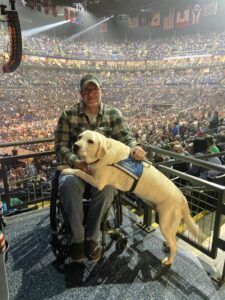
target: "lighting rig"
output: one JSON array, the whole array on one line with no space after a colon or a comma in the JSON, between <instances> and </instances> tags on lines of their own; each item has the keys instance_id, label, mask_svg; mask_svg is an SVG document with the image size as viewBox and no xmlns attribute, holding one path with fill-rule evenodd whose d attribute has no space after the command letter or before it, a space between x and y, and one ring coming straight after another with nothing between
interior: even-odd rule
<instances>
[{"instance_id":1,"label":"lighting rig","mask_svg":"<svg viewBox=\"0 0 225 300\"><path fill-rule=\"evenodd\" d=\"M22 56L22 40L20 24L18 14L15 8L15 0L9 0L9 4L11 8L11 10L5 10L7 9L7 5L0 5L0 9L1 15L5 17L5 19L0 21L3 22L7 22L8 27L9 41L9 57L7 62L2 66L3 73L10 73L15 71L19 66L21 62Z\"/></svg>"}]
</instances>

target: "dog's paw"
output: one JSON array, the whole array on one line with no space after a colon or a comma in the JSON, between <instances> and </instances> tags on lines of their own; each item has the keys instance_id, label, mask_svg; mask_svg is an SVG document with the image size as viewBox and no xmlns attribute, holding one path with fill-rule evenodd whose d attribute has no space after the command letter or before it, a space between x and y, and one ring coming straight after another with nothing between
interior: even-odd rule
<instances>
[{"instance_id":1,"label":"dog's paw","mask_svg":"<svg viewBox=\"0 0 225 300\"><path fill-rule=\"evenodd\" d=\"M60 171L64 170L65 169L70 168L70 166L68 165L63 164L58 166L57 165L57 170Z\"/></svg>"},{"instance_id":2,"label":"dog's paw","mask_svg":"<svg viewBox=\"0 0 225 300\"><path fill-rule=\"evenodd\" d=\"M67 168L62 170L62 175L76 175L76 170L71 168Z\"/></svg>"},{"instance_id":3,"label":"dog's paw","mask_svg":"<svg viewBox=\"0 0 225 300\"><path fill-rule=\"evenodd\" d=\"M169 261L168 257L165 257L165 258L161 260L161 264L165 266L169 266L173 263L170 261Z\"/></svg>"}]
</instances>

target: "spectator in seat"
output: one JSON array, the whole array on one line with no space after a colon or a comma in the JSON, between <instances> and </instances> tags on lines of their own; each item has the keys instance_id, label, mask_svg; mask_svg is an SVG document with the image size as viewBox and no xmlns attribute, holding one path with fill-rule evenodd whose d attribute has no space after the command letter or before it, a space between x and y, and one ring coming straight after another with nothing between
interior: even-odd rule
<instances>
[{"instance_id":1,"label":"spectator in seat","mask_svg":"<svg viewBox=\"0 0 225 300\"><path fill-rule=\"evenodd\" d=\"M212 169L208 169L192 164L191 163L188 173L194 176L196 176L206 180L210 178L210 177L214 177L220 175L221 173L217 171ZM201 159L201 156L203 156L210 153L208 149L208 143L206 139L201 137L194 139L193 144L193 155L197 158ZM211 158L203 159L210 163L218 165L223 165L218 157L209 157Z\"/></svg>"},{"instance_id":2,"label":"spectator in seat","mask_svg":"<svg viewBox=\"0 0 225 300\"><path fill-rule=\"evenodd\" d=\"M183 163L176 164L172 167L175 169L182 172L187 172L189 169L190 164L186 162L181 162ZM185 150L181 144L174 144L173 149L172 147L172 151L174 151L176 153L183 155L189 155L189 153Z\"/></svg>"},{"instance_id":3,"label":"spectator in seat","mask_svg":"<svg viewBox=\"0 0 225 300\"><path fill-rule=\"evenodd\" d=\"M172 134L174 138L176 136L179 135L179 126L177 121L175 122L174 122L173 126L171 132L172 130Z\"/></svg>"},{"instance_id":4,"label":"spectator in seat","mask_svg":"<svg viewBox=\"0 0 225 300\"><path fill-rule=\"evenodd\" d=\"M102 103L102 84L99 78L92 74L88 74L80 80L80 91L81 101L66 109L60 115L55 132L55 148L58 160L61 163L68 164L72 167L77 168L89 173L91 172L87 164L72 152L72 147L77 140L80 133L87 129L99 131L106 136L120 141L131 147L131 155L138 160L142 160L145 156L145 152L134 138L131 130L123 117L122 113L116 108ZM71 175L62 176L59 177L59 191L60 199L71 227L72 237L72 242L69 248L69 254L73 261L78 262L83 262L85 258L97 263L101 256L101 248L99 244L99 237L101 221L103 216L112 203L114 196L114 189L110 186L106 186L101 192L96 188L91 186L89 190L91 197L91 201L88 212L86 226L83 226L83 221L84 215L82 202L86 184L82 179Z\"/></svg>"},{"instance_id":5,"label":"spectator in seat","mask_svg":"<svg viewBox=\"0 0 225 300\"><path fill-rule=\"evenodd\" d=\"M37 170L34 164L33 158L28 158L28 161L26 166L25 167L25 174L29 177L35 177L37 174Z\"/></svg>"},{"instance_id":6,"label":"spectator in seat","mask_svg":"<svg viewBox=\"0 0 225 300\"><path fill-rule=\"evenodd\" d=\"M211 114L209 121L209 129L210 129L215 133L216 133L219 126L219 118L218 113L219 115L218 111L215 111L215 112Z\"/></svg>"},{"instance_id":7,"label":"spectator in seat","mask_svg":"<svg viewBox=\"0 0 225 300\"><path fill-rule=\"evenodd\" d=\"M210 153L219 153L220 151L215 142L215 140L213 136L211 135L206 135L205 137L208 143L208 149Z\"/></svg>"}]
</instances>

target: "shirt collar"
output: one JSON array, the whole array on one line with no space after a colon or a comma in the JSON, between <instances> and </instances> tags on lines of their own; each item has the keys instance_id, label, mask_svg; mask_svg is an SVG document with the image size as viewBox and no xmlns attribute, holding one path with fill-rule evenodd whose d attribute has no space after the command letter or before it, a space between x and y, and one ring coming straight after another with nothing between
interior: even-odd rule
<instances>
[{"instance_id":1,"label":"shirt collar","mask_svg":"<svg viewBox=\"0 0 225 300\"><path fill-rule=\"evenodd\" d=\"M79 107L79 115L83 115L84 113L84 104L82 100L81 100L79 104L80 104ZM100 109L98 114L101 115L103 114L103 104L101 101L100 105Z\"/></svg>"}]
</instances>

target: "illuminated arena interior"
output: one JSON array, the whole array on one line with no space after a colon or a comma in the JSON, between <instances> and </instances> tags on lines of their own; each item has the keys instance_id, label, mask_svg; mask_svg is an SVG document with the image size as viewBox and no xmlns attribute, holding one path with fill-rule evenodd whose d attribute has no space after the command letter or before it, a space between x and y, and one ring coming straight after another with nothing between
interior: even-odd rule
<instances>
[{"instance_id":1,"label":"illuminated arena interior","mask_svg":"<svg viewBox=\"0 0 225 300\"><path fill-rule=\"evenodd\" d=\"M9 245L8 258L5 263L9 300L48 299L153 299L225 299L225 261L225 167L225 4L224 0L110 0L85 0L80 2L71 0L0 0L1 9L0 30L0 59L2 70L0 85L1 116L0 121L0 197L3 207L0 214L1 228ZM175 262L167 273L154 280L151 272L157 272L159 258L163 253L163 238L159 230L156 211L151 207L152 220L146 207L132 195L124 196L122 230L128 239L126 248L122 254L117 252L114 243L108 248L99 264L88 263L76 269L70 264L66 265L64 272L58 272L54 265L54 255L50 245L51 233L49 211L52 183L57 163L54 151L54 132L60 113L80 101L79 81L87 73L95 73L102 80L103 102L119 108L138 142L147 147L147 158L180 187L188 200L192 216L207 236L202 247L186 235L186 228L180 226L178 241L179 249ZM194 140L213 140L200 164L212 157L220 160L220 165L211 164L212 170L219 173L212 179L189 176L190 167L198 163L193 148ZM217 147L218 152L208 151L212 145ZM136 225L141 222L146 225L144 229ZM148 233L149 227L156 231ZM32 163L32 173L29 168Z\"/></svg>"}]
</instances>

